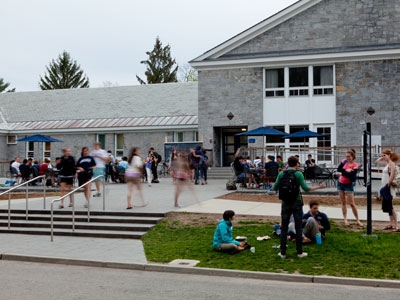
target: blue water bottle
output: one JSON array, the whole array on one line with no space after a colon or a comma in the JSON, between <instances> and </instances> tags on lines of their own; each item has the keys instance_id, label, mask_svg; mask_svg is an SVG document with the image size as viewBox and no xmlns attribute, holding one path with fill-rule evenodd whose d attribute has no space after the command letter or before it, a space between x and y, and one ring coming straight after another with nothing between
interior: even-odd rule
<instances>
[{"instance_id":1,"label":"blue water bottle","mask_svg":"<svg viewBox=\"0 0 400 300\"><path fill-rule=\"evenodd\" d=\"M321 233L317 233L316 236L316 243L317 245L321 245L322 244L322 240Z\"/></svg>"}]
</instances>

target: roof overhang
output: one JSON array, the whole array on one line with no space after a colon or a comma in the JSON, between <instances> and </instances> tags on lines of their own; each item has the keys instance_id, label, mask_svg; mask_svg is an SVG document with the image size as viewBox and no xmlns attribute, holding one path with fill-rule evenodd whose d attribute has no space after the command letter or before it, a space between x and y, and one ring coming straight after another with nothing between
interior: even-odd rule
<instances>
[{"instance_id":1,"label":"roof overhang","mask_svg":"<svg viewBox=\"0 0 400 300\"><path fill-rule=\"evenodd\" d=\"M389 59L396 59L400 58L400 48L395 49L375 50L342 52L335 52L315 54L305 54L280 56L249 58L243 58L210 60L198 62L191 62L191 65L199 71L204 70L229 69L253 67L263 67L268 68L273 67L292 66L310 64L330 64L344 62Z\"/></svg>"}]
</instances>

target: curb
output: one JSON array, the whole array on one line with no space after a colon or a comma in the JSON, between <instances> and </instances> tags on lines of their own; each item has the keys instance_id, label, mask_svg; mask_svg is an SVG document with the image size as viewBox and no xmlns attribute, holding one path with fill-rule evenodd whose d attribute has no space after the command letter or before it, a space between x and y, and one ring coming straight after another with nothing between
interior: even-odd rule
<instances>
[{"instance_id":1,"label":"curb","mask_svg":"<svg viewBox=\"0 0 400 300\"><path fill-rule=\"evenodd\" d=\"M37 256L23 255L4 253L0 255L0 260L45 263L60 264L80 266L108 268L123 269L127 269L140 271L159 272L212 276L237 277L249 279L267 280L306 283L325 284L346 285L370 287L393 288L400 289L400 281L388 280L366 279L328 276L319 276L288 274L248 271L222 269L202 268L183 266L171 266L157 263L149 264L106 262L91 260L72 259L66 258Z\"/></svg>"}]
</instances>

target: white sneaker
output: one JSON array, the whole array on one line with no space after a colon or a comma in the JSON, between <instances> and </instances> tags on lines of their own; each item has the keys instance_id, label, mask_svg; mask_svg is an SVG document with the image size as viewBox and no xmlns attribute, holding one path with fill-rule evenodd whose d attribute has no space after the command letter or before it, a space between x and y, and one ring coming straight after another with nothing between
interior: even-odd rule
<instances>
[{"instance_id":1,"label":"white sneaker","mask_svg":"<svg viewBox=\"0 0 400 300\"><path fill-rule=\"evenodd\" d=\"M84 208L88 208L88 203L86 202L83 206Z\"/></svg>"},{"instance_id":2,"label":"white sneaker","mask_svg":"<svg viewBox=\"0 0 400 300\"><path fill-rule=\"evenodd\" d=\"M297 255L298 258L303 258L308 256L309 255L305 252L302 253Z\"/></svg>"},{"instance_id":3,"label":"white sneaker","mask_svg":"<svg viewBox=\"0 0 400 300\"><path fill-rule=\"evenodd\" d=\"M281 254L283 253L278 253L278 256L282 258L283 259L287 258L286 257L286 255Z\"/></svg>"}]
</instances>

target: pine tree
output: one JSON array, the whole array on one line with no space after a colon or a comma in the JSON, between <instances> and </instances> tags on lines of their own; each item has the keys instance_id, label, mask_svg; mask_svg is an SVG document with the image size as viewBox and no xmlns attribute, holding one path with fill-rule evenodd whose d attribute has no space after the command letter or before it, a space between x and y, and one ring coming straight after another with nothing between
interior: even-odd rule
<instances>
[{"instance_id":1,"label":"pine tree","mask_svg":"<svg viewBox=\"0 0 400 300\"><path fill-rule=\"evenodd\" d=\"M83 73L76 61L72 60L68 52L64 51L63 53L59 55L57 61L52 60L50 64L46 69L48 74L45 74L44 78L40 77L39 85L42 90L67 89L76 88L89 88L89 80Z\"/></svg>"},{"instance_id":2,"label":"pine tree","mask_svg":"<svg viewBox=\"0 0 400 300\"><path fill-rule=\"evenodd\" d=\"M160 83L177 82L177 73L178 67L176 64L175 59L171 59L170 46L168 45L162 48L162 43L157 36L154 48L151 52L147 51L146 53L149 58L145 61L141 61L140 63L147 65L147 70L145 73L147 80L148 84ZM137 80L142 84L146 84L146 82L138 76L136 75Z\"/></svg>"},{"instance_id":3,"label":"pine tree","mask_svg":"<svg viewBox=\"0 0 400 300\"><path fill-rule=\"evenodd\" d=\"M5 83L3 79L4 78L0 78L0 93L5 92L15 92L15 87L14 89L10 89L6 91L6 90L10 85L10 83Z\"/></svg>"}]
</instances>

